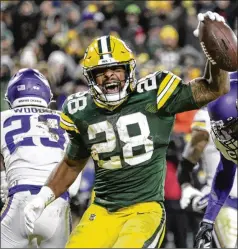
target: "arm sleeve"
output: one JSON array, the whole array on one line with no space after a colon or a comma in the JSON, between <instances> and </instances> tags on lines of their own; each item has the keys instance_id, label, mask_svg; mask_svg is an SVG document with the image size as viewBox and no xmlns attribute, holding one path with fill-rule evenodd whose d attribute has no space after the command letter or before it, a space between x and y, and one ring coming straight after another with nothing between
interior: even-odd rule
<instances>
[{"instance_id":1,"label":"arm sleeve","mask_svg":"<svg viewBox=\"0 0 238 249\"><path fill-rule=\"evenodd\" d=\"M168 71L162 71L158 73L157 72L156 79L158 85L157 100L157 106L158 110L162 109L168 113L172 115L178 113L196 109L200 108L196 105L196 104L192 94L191 87L189 84L185 84L180 77L179 77L172 73Z\"/></svg>"},{"instance_id":2,"label":"arm sleeve","mask_svg":"<svg viewBox=\"0 0 238 249\"><path fill-rule=\"evenodd\" d=\"M211 192L209 198L208 204L203 220L206 221L210 221L214 222L220 210L224 204L226 200L229 195L233 185L237 166L231 161L227 160L221 153L221 159L217 168L216 173L213 180Z\"/></svg>"},{"instance_id":3,"label":"arm sleeve","mask_svg":"<svg viewBox=\"0 0 238 249\"><path fill-rule=\"evenodd\" d=\"M78 160L86 158L90 156L90 152L87 149L85 145L79 130L77 126L76 126L74 122L74 117L68 112L67 103L67 99L63 105L62 110L62 112L60 118L60 127L63 129L68 133L69 137L69 142L66 149L66 154L70 160Z\"/></svg>"}]
</instances>

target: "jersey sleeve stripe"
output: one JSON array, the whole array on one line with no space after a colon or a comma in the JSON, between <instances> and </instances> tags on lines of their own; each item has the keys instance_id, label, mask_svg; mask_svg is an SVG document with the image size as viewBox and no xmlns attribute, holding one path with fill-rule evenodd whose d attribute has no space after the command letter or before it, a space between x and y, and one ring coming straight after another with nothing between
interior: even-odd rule
<instances>
[{"instance_id":1,"label":"jersey sleeve stripe","mask_svg":"<svg viewBox=\"0 0 238 249\"><path fill-rule=\"evenodd\" d=\"M65 130L68 131L76 131L74 132L79 133L78 129L74 126L69 126L63 123L61 119L60 123L60 127Z\"/></svg>"},{"instance_id":2,"label":"jersey sleeve stripe","mask_svg":"<svg viewBox=\"0 0 238 249\"><path fill-rule=\"evenodd\" d=\"M166 102L175 90L180 82L181 82L181 79L178 77L174 75L172 79L170 81L167 86L164 90L160 95L160 96L157 97L157 108L160 109Z\"/></svg>"},{"instance_id":3,"label":"jersey sleeve stripe","mask_svg":"<svg viewBox=\"0 0 238 249\"><path fill-rule=\"evenodd\" d=\"M65 125L71 127L75 127L75 125L73 124L71 124L67 122L62 119L60 119L60 123L61 122Z\"/></svg>"},{"instance_id":4,"label":"jersey sleeve stripe","mask_svg":"<svg viewBox=\"0 0 238 249\"><path fill-rule=\"evenodd\" d=\"M68 116L63 113L61 113L61 119L67 122L67 123L74 124L74 123Z\"/></svg>"},{"instance_id":5,"label":"jersey sleeve stripe","mask_svg":"<svg viewBox=\"0 0 238 249\"><path fill-rule=\"evenodd\" d=\"M159 89L157 95L159 96L167 85L170 80L171 80L172 76L171 72L170 74L169 72L164 79L162 81L159 87Z\"/></svg>"}]
</instances>

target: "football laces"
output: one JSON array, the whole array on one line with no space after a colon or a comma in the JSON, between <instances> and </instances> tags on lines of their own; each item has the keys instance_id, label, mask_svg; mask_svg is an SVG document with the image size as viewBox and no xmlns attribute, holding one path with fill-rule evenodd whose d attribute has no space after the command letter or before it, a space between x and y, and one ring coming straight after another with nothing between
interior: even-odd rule
<instances>
[{"instance_id":1,"label":"football laces","mask_svg":"<svg viewBox=\"0 0 238 249\"><path fill-rule=\"evenodd\" d=\"M216 65L217 63L216 64L215 60L213 60L213 59L208 52L205 46L204 42L200 42L202 49L207 58L212 64L212 65Z\"/></svg>"}]
</instances>

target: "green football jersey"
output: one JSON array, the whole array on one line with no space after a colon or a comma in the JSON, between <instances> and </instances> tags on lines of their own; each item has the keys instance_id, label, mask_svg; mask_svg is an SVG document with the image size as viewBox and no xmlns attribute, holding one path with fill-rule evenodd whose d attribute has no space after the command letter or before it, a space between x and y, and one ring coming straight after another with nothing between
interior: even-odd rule
<instances>
[{"instance_id":1,"label":"green football jersey","mask_svg":"<svg viewBox=\"0 0 238 249\"><path fill-rule=\"evenodd\" d=\"M198 108L193 98L190 85L184 84L180 78L170 72L162 71L150 75L138 81L137 88L124 103L112 111L104 109L97 104L88 92L74 94L68 97L63 106L63 113L61 117L61 127L70 133L71 140L66 152L69 158L74 159L80 159L88 157L91 155L94 160L96 169L96 176L94 189L96 194L95 203L104 207L110 211L114 211L127 206L137 203L164 200L164 184L166 169L166 151L173 126L176 113Z\"/></svg>"}]
</instances>

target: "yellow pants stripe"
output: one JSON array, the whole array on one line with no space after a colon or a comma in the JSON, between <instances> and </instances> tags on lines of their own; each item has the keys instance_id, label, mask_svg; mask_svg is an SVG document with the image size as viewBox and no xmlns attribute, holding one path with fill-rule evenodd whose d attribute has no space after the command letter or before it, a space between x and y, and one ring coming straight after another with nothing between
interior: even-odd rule
<instances>
[{"instance_id":1,"label":"yellow pants stripe","mask_svg":"<svg viewBox=\"0 0 238 249\"><path fill-rule=\"evenodd\" d=\"M160 248L162 243L164 239L166 228L165 224L162 232L162 235L160 237L157 245L156 248Z\"/></svg>"},{"instance_id":2,"label":"yellow pants stripe","mask_svg":"<svg viewBox=\"0 0 238 249\"><path fill-rule=\"evenodd\" d=\"M156 248L160 247L161 244L163 240L165 232L165 225L166 219L165 210L163 204L159 203L161 206L162 210L163 214L162 212L161 222L158 227L155 231L151 238L147 240L143 246L143 248Z\"/></svg>"}]
</instances>

